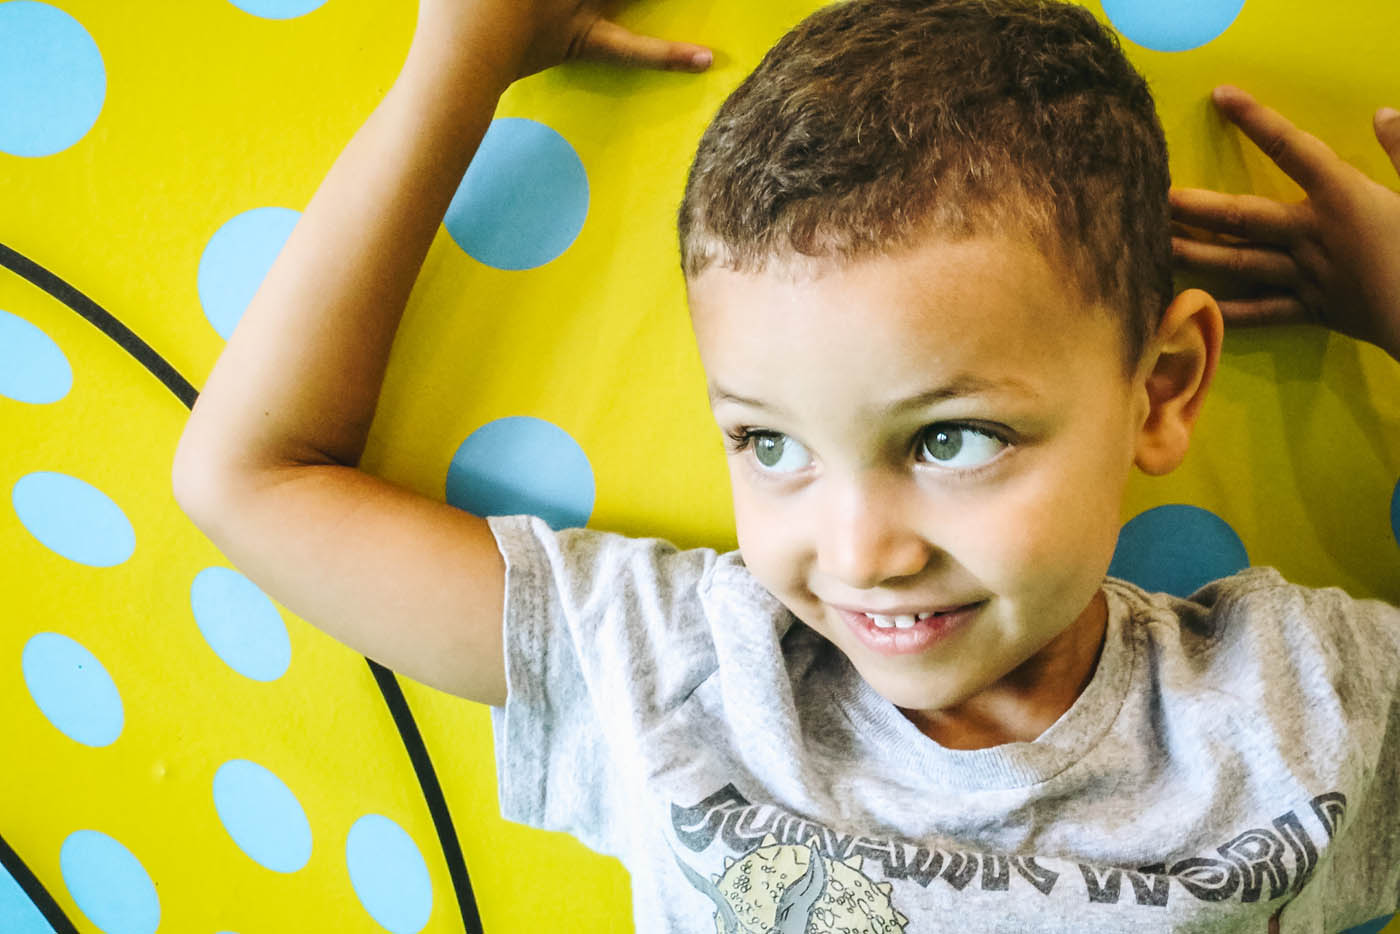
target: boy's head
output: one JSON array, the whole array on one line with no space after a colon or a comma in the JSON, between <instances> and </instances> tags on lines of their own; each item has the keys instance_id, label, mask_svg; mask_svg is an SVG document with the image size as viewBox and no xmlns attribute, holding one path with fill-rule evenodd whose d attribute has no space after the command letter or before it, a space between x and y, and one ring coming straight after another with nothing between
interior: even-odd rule
<instances>
[{"instance_id":1,"label":"boy's head","mask_svg":"<svg viewBox=\"0 0 1400 934\"><path fill-rule=\"evenodd\" d=\"M820 10L787 34L725 103L699 144L679 218L683 267L688 280L715 264L745 273L806 258L849 261L884 253L930 233L949 239L1013 233L1029 237L1077 286L1086 305L1104 308L1121 317L1127 356L1135 361L1171 296L1168 166L1164 139L1146 82L1125 59L1114 37L1083 8L1063 4L1009 0L849 0Z\"/></svg>"},{"instance_id":2,"label":"boy's head","mask_svg":"<svg viewBox=\"0 0 1400 934\"><path fill-rule=\"evenodd\" d=\"M1163 473L1181 460L1219 349L1219 311L1203 292L1171 297L1165 151L1148 91L1104 30L1079 8L1003 0L853 0L817 13L782 41L726 104L701 144L679 222L693 318L716 421L731 440L729 457L740 549L754 577L839 648L871 685L938 740L965 746L1036 736L1077 697L1097 658L1106 611L1099 589L1116 541L1123 491L1133 465Z\"/></svg>"}]
</instances>

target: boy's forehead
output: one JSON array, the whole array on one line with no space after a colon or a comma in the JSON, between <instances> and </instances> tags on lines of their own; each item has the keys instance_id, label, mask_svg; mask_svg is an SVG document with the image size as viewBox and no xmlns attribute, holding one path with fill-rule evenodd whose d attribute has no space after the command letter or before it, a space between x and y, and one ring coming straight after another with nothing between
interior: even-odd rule
<instances>
[{"instance_id":1,"label":"boy's forehead","mask_svg":"<svg viewBox=\"0 0 1400 934\"><path fill-rule=\"evenodd\" d=\"M837 381L860 393L873 409L883 409L902 399L996 393L1035 396L1051 392L1067 366L1085 367L1101 356L1116 369L1121 362L1121 333L1109 315L1085 307L1071 281L1059 276L1037 249L1021 241L987 237L925 242L909 250L848 263L802 261L796 268L779 264L749 273L711 267L689 282L692 319L713 402L781 395L801 371L813 392Z\"/></svg>"},{"instance_id":2,"label":"boy's forehead","mask_svg":"<svg viewBox=\"0 0 1400 934\"><path fill-rule=\"evenodd\" d=\"M1042 286L1073 290L1077 284L1061 259L1048 255L1041 245L1019 230L1009 233L989 231L958 235L933 229L908 240L854 255L834 254L805 255L786 250L737 266L718 259L686 282L691 291L709 291L711 282L744 282L748 288L759 282L770 288L797 288L831 293L855 286L870 291L896 291L912 282L954 289L964 282L1023 280Z\"/></svg>"},{"instance_id":3,"label":"boy's forehead","mask_svg":"<svg viewBox=\"0 0 1400 934\"><path fill-rule=\"evenodd\" d=\"M687 282L691 312L697 336L741 339L748 335L773 337L776 326L784 333L801 333L813 327L829 328L836 323L854 330L878 331L887 328L938 331L954 328L975 336L982 330L971 326L994 316L1003 325L1016 322L1028 331L1089 312L1072 278L1054 269L1038 249L1022 240L990 236L954 240L930 239L906 248L852 261L819 257L775 258L759 269L739 270L715 264ZM1001 332L1009 340L1016 332Z\"/></svg>"}]
</instances>

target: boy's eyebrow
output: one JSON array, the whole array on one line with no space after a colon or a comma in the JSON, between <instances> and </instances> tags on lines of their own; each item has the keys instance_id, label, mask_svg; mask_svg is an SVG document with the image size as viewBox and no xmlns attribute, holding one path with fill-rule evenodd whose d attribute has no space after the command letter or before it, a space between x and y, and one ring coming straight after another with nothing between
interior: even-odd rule
<instances>
[{"instance_id":1,"label":"boy's eyebrow","mask_svg":"<svg viewBox=\"0 0 1400 934\"><path fill-rule=\"evenodd\" d=\"M960 373L942 385L884 405L880 410L887 415L908 409L923 408L956 398L999 391L1009 391L1032 397L1040 395L1028 383L1015 377L990 378L970 373ZM715 384L709 386L709 396L712 407L725 402L757 408L770 408L765 403L729 391Z\"/></svg>"},{"instance_id":2,"label":"boy's eyebrow","mask_svg":"<svg viewBox=\"0 0 1400 934\"><path fill-rule=\"evenodd\" d=\"M1027 382L1012 376L990 378L971 373L959 373L947 382L937 387L885 405L882 411L888 414L908 409L922 408L960 397L1003 391L1008 391L1035 398L1040 394Z\"/></svg>"},{"instance_id":3,"label":"boy's eyebrow","mask_svg":"<svg viewBox=\"0 0 1400 934\"><path fill-rule=\"evenodd\" d=\"M708 392L710 402L712 407L721 403L733 403L750 407L759 408L765 407L764 403L757 400L735 394L724 389L714 384L710 384Z\"/></svg>"}]
</instances>

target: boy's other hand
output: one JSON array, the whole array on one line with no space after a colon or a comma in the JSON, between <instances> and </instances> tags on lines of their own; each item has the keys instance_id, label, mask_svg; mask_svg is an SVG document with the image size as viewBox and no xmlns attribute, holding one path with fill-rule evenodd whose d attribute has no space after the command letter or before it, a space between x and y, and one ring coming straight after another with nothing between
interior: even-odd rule
<instances>
[{"instance_id":1,"label":"boy's other hand","mask_svg":"<svg viewBox=\"0 0 1400 934\"><path fill-rule=\"evenodd\" d=\"M1305 190L1305 200L1289 205L1254 195L1232 195L1196 189L1173 189L1171 199L1174 220L1214 236L1207 240L1178 229L1173 238L1174 258L1184 268L1230 275L1258 296L1219 303L1223 314L1230 324L1315 323L1376 344L1400 361L1400 193L1376 182L1339 157L1330 147L1238 88L1221 86L1212 94L1216 106ZM1374 115L1376 137L1400 172L1400 112L1386 108Z\"/></svg>"},{"instance_id":2,"label":"boy's other hand","mask_svg":"<svg viewBox=\"0 0 1400 934\"><path fill-rule=\"evenodd\" d=\"M570 60L592 60L645 68L699 72L709 68L714 54L704 46L639 35L610 19L605 13L620 4L604 0L420 0L420 33L427 22L431 32L439 35L458 26L486 24L497 41L492 53L509 55L518 79Z\"/></svg>"}]
</instances>

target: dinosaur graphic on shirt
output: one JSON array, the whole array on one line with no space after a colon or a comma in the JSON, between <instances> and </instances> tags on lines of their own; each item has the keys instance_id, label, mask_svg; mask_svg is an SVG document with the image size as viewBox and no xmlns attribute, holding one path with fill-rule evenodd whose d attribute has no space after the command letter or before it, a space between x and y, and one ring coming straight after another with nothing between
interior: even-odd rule
<instances>
[{"instance_id":1,"label":"dinosaur graphic on shirt","mask_svg":"<svg viewBox=\"0 0 1400 934\"><path fill-rule=\"evenodd\" d=\"M715 934L903 934L908 919L896 910L890 898L891 883L876 883L861 872L862 857L839 860L822 855L814 839L806 845L782 844L769 834L752 850L736 858L726 858L724 872L708 879L677 859L689 882L716 904Z\"/></svg>"}]
</instances>

